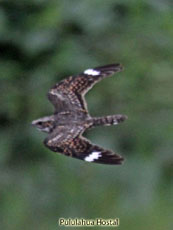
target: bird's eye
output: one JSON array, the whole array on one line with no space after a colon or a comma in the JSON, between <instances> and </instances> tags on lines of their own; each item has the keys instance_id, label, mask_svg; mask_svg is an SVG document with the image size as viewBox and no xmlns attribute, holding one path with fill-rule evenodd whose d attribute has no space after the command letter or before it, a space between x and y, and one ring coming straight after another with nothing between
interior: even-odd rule
<instances>
[{"instance_id":1,"label":"bird's eye","mask_svg":"<svg viewBox=\"0 0 173 230\"><path fill-rule=\"evenodd\" d=\"M38 125L41 125L42 123L43 122L38 122Z\"/></svg>"}]
</instances>

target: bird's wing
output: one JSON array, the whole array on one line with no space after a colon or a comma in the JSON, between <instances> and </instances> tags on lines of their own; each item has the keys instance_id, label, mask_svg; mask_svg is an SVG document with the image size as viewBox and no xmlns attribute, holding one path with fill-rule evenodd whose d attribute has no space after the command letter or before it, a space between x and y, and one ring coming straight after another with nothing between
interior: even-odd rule
<instances>
[{"instance_id":1,"label":"bird's wing","mask_svg":"<svg viewBox=\"0 0 173 230\"><path fill-rule=\"evenodd\" d=\"M89 113L88 112L84 96L88 91L88 90L92 88L94 84L106 77L111 75L116 72L118 72L122 70L122 68L121 64L113 64L109 65L98 67L92 69L88 69L81 73L75 76L71 76L68 78L58 83L51 88L48 94L48 99L51 101L55 108L55 113L63 112L68 111L77 111L75 110L81 111L85 113Z\"/></svg>"},{"instance_id":2,"label":"bird's wing","mask_svg":"<svg viewBox=\"0 0 173 230\"><path fill-rule=\"evenodd\" d=\"M120 155L116 154L109 150L104 149L101 147L93 144L88 140L82 136L80 135L83 131L79 129L77 132L70 132L70 128L66 128L61 130L61 132L54 136L45 139L44 144L51 150L55 152L59 152L65 155L89 162L92 162L104 164L110 164L114 165L122 163L123 159Z\"/></svg>"}]
</instances>

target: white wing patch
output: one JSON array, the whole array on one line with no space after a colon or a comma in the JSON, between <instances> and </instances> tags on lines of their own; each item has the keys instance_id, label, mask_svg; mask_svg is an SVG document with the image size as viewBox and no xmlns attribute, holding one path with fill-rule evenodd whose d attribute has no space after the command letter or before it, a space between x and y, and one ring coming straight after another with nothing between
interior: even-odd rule
<instances>
[{"instance_id":1,"label":"white wing patch","mask_svg":"<svg viewBox=\"0 0 173 230\"><path fill-rule=\"evenodd\" d=\"M101 152L92 152L90 155L84 158L85 161L92 162L95 160L97 160L100 156L101 158Z\"/></svg>"},{"instance_id":2,"label":"white wing patch","mask_svg":"<svg viewBox=\"0 0 173 230\"><path fill-rule=\"evenodd\" d=\"M84 71L84 74L95 76L99 75L100 73L101 72L93 69L88 69Z\"/></svg>"}]
</instances>

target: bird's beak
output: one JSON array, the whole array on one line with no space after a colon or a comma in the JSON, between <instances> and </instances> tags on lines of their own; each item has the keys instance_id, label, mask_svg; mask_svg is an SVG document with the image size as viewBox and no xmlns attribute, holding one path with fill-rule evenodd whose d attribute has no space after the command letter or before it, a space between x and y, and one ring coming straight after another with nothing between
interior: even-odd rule
<instances>
[{"instance_id":1,"label":"bird's beak","mask_svg":"<svg viewBox=\"0 0 173 230\"><path fill-rule=\"evenodd\" d=\"M32 121L31 124L31 126L35 126L35 121Z\"/></svg>"}]
</instances>

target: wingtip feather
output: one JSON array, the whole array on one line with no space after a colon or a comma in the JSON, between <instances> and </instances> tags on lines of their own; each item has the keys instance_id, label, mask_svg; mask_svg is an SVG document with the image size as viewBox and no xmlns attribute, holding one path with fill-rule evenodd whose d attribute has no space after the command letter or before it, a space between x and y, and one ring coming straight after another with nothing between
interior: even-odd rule
<instances>
[{"instance_id":1,"label":"wingtip feather","mask_svg":"<svg viewBox=\"0 0 173 230\"><path fill-rule=\"evenodd\" d=\"M114 63L112 64L105 65L103 66L99 66L94 68L95 70L106 71L106 70L109 71L115 71L113 72L122 71L124 69L123 65L120 63Z\"/></svg>"}]
</instances>

